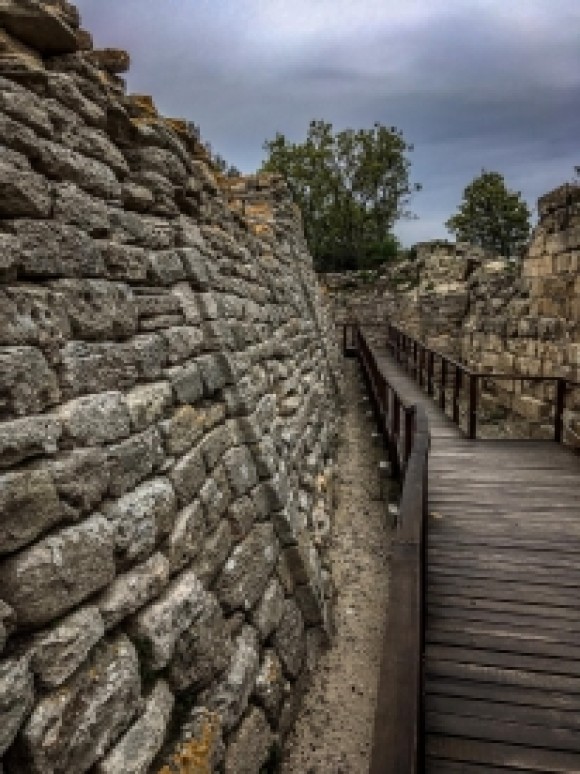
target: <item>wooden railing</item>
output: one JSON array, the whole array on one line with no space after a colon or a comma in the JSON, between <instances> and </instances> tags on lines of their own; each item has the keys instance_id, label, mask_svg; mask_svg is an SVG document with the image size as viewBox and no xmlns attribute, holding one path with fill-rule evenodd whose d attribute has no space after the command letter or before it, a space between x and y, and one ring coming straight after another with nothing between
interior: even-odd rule
<instances>
[{"instance_id":1,"label":"wooden railing","mask_svg":"<svg viewBox=\"0 0 580 774\"><path fill-rule=\"evenodd\" d=\"M426 540L427 535L428 471L429 431L427 415L422 407L408 405L388 381L378 355L362 329L353 323L343 334L344 352L358 357L369 392L380 431L394 467L401 473L402 490L397 527L392 540L390 598L384 641L374 731L370 774L416 774L423 770L423 661L424 645Z\"/></svg>"},{"instance_id":2,"label":"wooden railing","mask_svg":"<svg viewBox=\"0 0 580 774\"><path fill-rule=\"evenodd\" d=\"M451 402L451 418L461 428L460 403L461 390L467 388L466 406L467 410L466 436L471 439L476 439L478 426L479 382L483 380L541 383L552 384L554 388L554 399L553 436L555 441L561 444L564 440L564 418L566 407L566 399L569 389L580 387L580 383L560 377L527 375L510 373L477 372L448 356L434 349L430 348L395 325L389 324L387 332L387 346L395 359L407 372L411 374L430 396L434 396L437 386L439 406L444 413L448 408L448 389L452 389Z\"/></svg>"}]
</instances>

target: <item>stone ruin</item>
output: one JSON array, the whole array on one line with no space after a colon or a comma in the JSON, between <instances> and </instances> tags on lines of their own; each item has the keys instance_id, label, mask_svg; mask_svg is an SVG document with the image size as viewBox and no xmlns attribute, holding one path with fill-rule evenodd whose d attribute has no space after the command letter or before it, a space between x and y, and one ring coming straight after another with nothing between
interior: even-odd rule
<instances>
[{"instance_id":1,"label":"stone ruin","mask_svg":"<svg viewBox=\"0 0 580 774\"><path fill-rule=\"evenodd\" d=\"M325 553L332 510L334 453L340 380L334 333L303 237L299 215L282 180L268 175L231 180L216 177L203 146L186 121L160 117L150 97L128 96L121 76L130 63L124 51L95 51L74 7L65 1L0 0L0 700L0 770L5 774L83 774L258 772L287 734L332 626L332 583Z\"/></svg>"},{"instance_id":2,"label":"stone ruin","mask_svg":"<svg viewBox=\"0 0 580 774\"><path fill-rule=\"evenodd\" d=\"M437 241L418 244L416 260L396 263L375 276L324 275L322 281L338 319L356 317L364 322L384 327L388 321L393 321L429 346L463 362L475 371L564 378L580 383L580 185L567 184L538 199L539 222L521 259L506 259L470 245ZM497 418L503 422L507 419L514 432L550 437L553 433L554 383L525 384L488 379L484 385L483 406L492 411L500 409ZM567 396L565 440L571 445L580 446L580 388L569 388Z\"/></svg>"}]
</instances>

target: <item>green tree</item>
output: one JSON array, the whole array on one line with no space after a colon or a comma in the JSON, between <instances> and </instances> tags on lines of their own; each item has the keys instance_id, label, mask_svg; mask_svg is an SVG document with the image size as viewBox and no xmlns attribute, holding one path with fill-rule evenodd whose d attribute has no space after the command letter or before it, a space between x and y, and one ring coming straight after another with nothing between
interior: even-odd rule
<instances>
[{"instance_id":1,"label":"green tree","mask_svg":"<svg viewBox=\"0 0 580 774\"><path fill-rule=\"evenodd\" d=\"M455 234L458 240L472 243L493 251L509 258L518 253L528 240L530 229L530 212L520 193L508 190L503 177L500 173L484 171L477 177L464 189L462 202L458 208L458 212L447 220L446 225L448 230Z\"/></svg>"},{"instance_id":2,"label":"green tree","mask_svg":"<svg viewBox=\"0 0 580 774\"><path fill-rule=\"evenodd\" d=\"M335 270L373 267L397 255L398 244L392 233L392 226L398 218L408 215L407 207L411 194L421 187L409 183L410 162L406 154L414 149L396 128L375 123L371 129L334 131L331 123L319 120L310 123L304 142L291 143L281 132L263 145L268 155L263 165L263 171L279 173L285 177L295 201L302 211L306 238L317 268L321 270Z\"/></svg>"}]
</instances>

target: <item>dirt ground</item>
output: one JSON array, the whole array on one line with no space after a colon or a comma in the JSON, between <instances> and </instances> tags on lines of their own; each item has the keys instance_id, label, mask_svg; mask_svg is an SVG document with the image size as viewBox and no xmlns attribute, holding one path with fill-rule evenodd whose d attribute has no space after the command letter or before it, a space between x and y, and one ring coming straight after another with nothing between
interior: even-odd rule
<instances>
[{"instance_id":1,"label":"dirt ground","mask_svg":"<svg viewBox=\"0 0 580 774\"><path fill-rule=\"evenodd\" d=\"M321 658L319 670L307 695L295 728L288 740L281 769L282 774L366 774L369 767L377 686L388 593L388 574L390 542L386 503L378 499L379 491L378 463L381 458L380 449L372 443L373 422L367 415L368 403L361 402L364 393L355 362L347 361L346 368L347 390L344 421L338 459L338 507L333 528L330 555L338 595L335 614L336 631L332 647Z\"/></svg>"}]
</instances>

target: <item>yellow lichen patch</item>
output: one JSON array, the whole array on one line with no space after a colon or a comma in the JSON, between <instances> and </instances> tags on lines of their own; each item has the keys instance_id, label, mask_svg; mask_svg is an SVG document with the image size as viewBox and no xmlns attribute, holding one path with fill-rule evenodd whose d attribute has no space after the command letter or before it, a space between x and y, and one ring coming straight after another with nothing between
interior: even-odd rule
<instances>
[{"instance_id":1,"label":"yellow lichen patch","mask_svg":"<svg viewBox=\"0 0 580 774\"><path fill-rule=\"evenodd\" d=\"M134 94L127 97L133 107L141 112L142 117L156 118L160 117L154 103L152 97L148 95L142 95Z\"/></svg>"},{"instance_id":2,"label":"yellow lichen patch","mask_svg":"<svg viewBox=\"0 0 580 774\"><path fill-rule=\"evenodd\" d=\"M163 767L157 774L213 774L212 758L220 728L220 721L218 716L214 713L207 712L202 724L198 735L181 745L168 765Z\"/></svg>"},{"instance_id":3,"label":"yellow lichen patch","mask_svg":"<svg viewBox=\"0 0 580 774\"><path fill-rule=\"evenodd\" d=\"M190 136L191 133L188 127L187 121L183 119L173 118L163 118L163 123L169 128L179 135L184 136Z\"/></svg>"}]
</instances>

